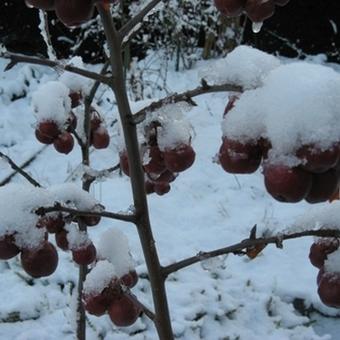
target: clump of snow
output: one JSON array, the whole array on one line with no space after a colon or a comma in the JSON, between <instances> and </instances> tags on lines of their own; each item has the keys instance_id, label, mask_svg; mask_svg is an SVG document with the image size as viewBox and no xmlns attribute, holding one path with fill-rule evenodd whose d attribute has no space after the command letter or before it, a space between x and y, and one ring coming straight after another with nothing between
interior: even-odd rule
<instances>
[{"instance_id":1,"label":"clump of snow","mask_svg":"<svg viewBox=\"0 0 340 340\"><path fill-rule=\"evenodd\" d=\"M216 61L208 66L208 67L199 72L199 77L204 79L212 84L221 84L228 83L243 87L245 89L250 89L258 87L263 84L263 79L274 69L280 66L280 62L279 59L269 54L248 46L242 45L236 48L223 59Z\"/></svg>"},{"instance_id":2,"label":"clump of snow","mask_svg":"<svg viewBox=\"0 0 340 340\"><path fill-rule=\"evenodd\" d=\"M71 100L69 96L69 88L62 83L58 81L50 81L40 86L33 94L32 97L32 105L34 113L38 121L47 121L52 120L58 123L62 127L67 119L71 110Z\"/></svg>"},{"instance_id":3,"label":"clump of snow","mask_svg":"<svg viewBox=\"0 0 340 340\"><path fill-rule=\"evenodd\" d=\"M336 200L330 204L315 206L299 217L296 220L293 225L293 229L298 232L306 230L327 229L340 229L340 201Z\"/></svg>"},{"instance_id":4,"label":"clump of snow","mask_svg":"<svg viewBox=\"0 0 340 340\"><path fill-rule=\"evenodd\" d=\"M339 249L327 255L327 259L325 260L324 267L326 272L339 273L340 275L340 251Z\"/></svg>"},{"instance_id":5,"label":"clump of snow","mask_svg":"<svg viewBox=\"0 0 340 340\"><path fill-rule=\"evenodd\" d=\"M142 124L144 128L154 121L159 122L161 126L157 127L157 139L159 147L162 151L167 148L174 148L181 144L190 144L193 129L191 125L188 120L184 116L184 112L188 110L188 104L183 102L178 102L180 103L168 104L150 114L147 118Z\"/></svg>"},{"instance_id":6,"label":"clump of snow","mask_svg":"<svg viewBox=\"0 0 340 340\"><path fill-rule=\"evenodd\" d=\"M301 62L297 62L280 66L272 70L263 81L262 87L244 92L236 102L234 107L226 116L222 124L223 135L243 141L262 137L268 139L273 146L269 157L274 159L282 155L288 156L286 162L290 162L290 157L294 157L295 150L302 145L314 144L324 150L331 147L340 140L340 95L339 91L340 83L340 75L329 67Z\"/></svg>"},{"instance_id":7,"label":"clump of snow","mask_svg":"<svg viewBox=\"0 0 340 340\"><path fill-rule=\"evenodd\" d=\"M128 240L124 233L117 229L109 229L102 234L99 241L97 248L98 254L98 258L105 259L109 261L114 267L118 276L120 277L134 269L134 263L130 252Z\"/></svg>"},{"instance_id":8,"label":"clump of snow","mask_svg":"<svg viewBox=\"0 0 340 340\"><path fill-rule=\"evenodd\" d=\"M117 274L115 268L112 263L106 260L102 260L97 262L95 266L90 272L87 276L84 285L84 291L83 289L85 295L94 295L99 294L107 287L108 287L111 282L114 278L117 278Z\"/></svg>"},{"instance_id":9,"label":"clump of snow","mask_svg":"<svg viewBox=\"0 0 340 340\"><path fill-rule=\"evenodd\" d=\"M45 230L36 228L39 217L34 212L34 210L42 206L49 206L53 200L53 196L49 192L44 189L38 188L29 185L9 184L0 188L0 214L1 218L0 231L0 236L7 235L15 235L15 243L20 248L34 248L38 246L43 242Z\"/></svg>"},{"instance_id":10,"label":"clump of snow","mask_svg":"<svg viewBox=\"0 0 340 340\"><path fill-rule=\"evenodd\" d=\"M91 80L83 76L69 72L65 72L60 76L59 81L66 85L71 91L72 92L80 92L84 95L83 96L87 95L90 89L92 82ZM74 56L67 64L81 69L85 69L85 67L82 58L79 56Z\"/></svg>"},{"instance_id":11,"label":"clump of snow","mask_svg":"<svg viewBox=\"0 0 340 340\"><path fill-rule=\"evenodd\" d=\"M83 231L80 231L74 224L70 224L70 225L65 226L65 230L67 230L67 240L69 245L69 249L72 250L77 250L77 249L85 247L91 243L91 241L87 233Z\"/></svg>"},{"instance_id":12,"label":"clump of snow","mask_svg":"<svg viewBox=\"0 0 340 340\"><path fill-rule=\"evenodd\" d=\"M57 201L63 202L80 210L90 210L101 211L103 208L95 198L90 194L86 191L82 190L80 187L75 184L71 183L66 183L62 184L56 185L50 187L49 189L55 196Z\"/></svg>"}]
</instances>

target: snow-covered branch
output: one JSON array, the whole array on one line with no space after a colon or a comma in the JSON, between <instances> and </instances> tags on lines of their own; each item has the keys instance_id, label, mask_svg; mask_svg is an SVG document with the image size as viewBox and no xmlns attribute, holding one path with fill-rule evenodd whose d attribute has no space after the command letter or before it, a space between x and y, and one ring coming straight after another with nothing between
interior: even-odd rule
<instances>
[{"instance_id":1,"label":"snow-covered branch","mask_svg":"<svg viewBox=\"0 0 340 340\"><path fill-rule=\"evenodd\" d=\"M59 62L37 57L33 57L20 54L6 52L4 53L0 53L0 57L11 60L7 66L6 65L5 71L9 70L19 63L26 63L45 66L58 69L69 72L77 74L85 77L91 79L98 81L105 84L110 84L111 78L105 76L100 74L76 67L72 65L65 65Z\"/></svg>"},{"instance_id":2,"label":"snow-covered branch","mask_svg":"<svg viewBox=\"0 0 340 340\"><path fill-rule=\"evenodd\" d=\"M186 91L182 93L176 93L157 101L152 103L148 106L142 109L135 114L134 115L134 123L138 124L145 120L147 114L161 108L163 106L169 104L181 102L186 102L193 106L197 106L197 105L192 98L201 95L209 93L218 92L226 92L230 91L237 92L243 92L243 88L237 85L228 83L219 85L209 85L203 78L201 82L202 85L194 89Z\"/></svg>"},{"instance_id":3,"label":"snow-covered branch","mask_svg":"<svg viewBox=\"0 0 340 340\"><path fill-rule=\"evenodd\" d=\"M207 252L200 251L197 255L182 260L167 266L163 268L163 275L166 277L172 273L195 264L218 256L232 253L235 254L245 254L250 251L258 249L260 251L269 244L275 244L279 248L283 247L282 243L286 240L299 238L308 236L327 237L340 237L340 229L319 229L317 230L308 230L287 234L278 234L274 236L257 238L250 237L240 242L230 246Z\"/></svg>"},{"instance_id":4,"label":"snow-covered branch","mask_svg":"<svg viewBox=\"0 0 340 340\"><path fill-rule=\"evenodd\" d=\"M35 210L36 215L44 215L51 212L63 212L71 214L73 217L82 216L93 216L104 217L117 220L134 223L135 221L135 216L132 214L127 214L117 213L105 211L93 211L79 210L66 207L59 205L61 204L56 204L56 205L48 207L41 207Z\"/></svg>"}]
</instances>

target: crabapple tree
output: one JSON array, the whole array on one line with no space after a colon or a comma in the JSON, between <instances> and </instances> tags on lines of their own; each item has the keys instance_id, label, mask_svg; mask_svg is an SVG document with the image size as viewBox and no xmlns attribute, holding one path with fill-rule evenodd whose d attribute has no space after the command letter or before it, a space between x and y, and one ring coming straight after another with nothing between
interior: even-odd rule
<instances>
[{"instance_id":1,"label":"crabapple tree","mask_svg":"<svg viewBox=\"0 0 340 340\"><path fill-rule=\"evenodd\" d=\"M87 22L97 12L101 20L106 36L108 60L100 73L88 71L78 56L65 63L4 52L0 55L10 60L7 70L18 63L25 62L53 67L63 71L57 79L41 84L32 97L32 107L36 118L35 137L41 144L53 145L55 152L69 155L77 145L81 148L84 171L82 188L68 184L43 187L21 168L20 172L31 185L10 184L0 189L1 211L3 219L0 231L0 259L6 260L20 254L22 268L35 279L51 275L58 267L58 251L70 251L73 260L79 267L77 318L77 339L86 339L86 312L99 317L107 313L117 327L130 326L143 313L153 321L160 339L174 339L164 283L170 274L200 261L227 253L242 254L254 259L269 243L281 247L284 240L308 236L319 237L311 247L310 262L320 270L317 280L319 297L327 306L340 307L340 272L339 227L325 220L323 225L316 227L311 220L302 222L285 233L258 235L255 226L250 232L249 238L239 243L209 252L203 252L166 266L161 265L151 227L146 194L166 195L171 189L171 183L195 163L196 152L192 145L193 129L177 105L193 106L195 96L213 92L230 92L230 97L222 117L222 144L216 147L217 154L214 160L229 174L251 174L262 165L265 188L272 197L280 202L295 203L304 200L310 203L318 203L333 199L339 190L340 168L339 98L340 78L336 73L322 66L295 63L284 65L277 58L247 47L240 47L214 66L215 70L202 70L202 82L198 87L179 94L174 94L153 103L136 113L132 113L126 90L122 57L122 47L151 11L162 1L152 0L119 30L113 25L112 14L119 2L111 0L25 0L26 5L46 11L53 11L66 26L73 27ZM102 174L90 172L90 149L106 149L110 142L109 127L99 108L92 102L100 83L111 88L115 96L120 119L119 164L105 173L119 169L130 178L134 206L127 214L107 211L104 205L89 194L91 184ZM109 218L132 223L136 226L143 251L154 303L153 311L141 303L131 291L138 281L126 236L120 231L113 229L103 233L99 243L94 245L87 230L101 223L101 218ZM254 24L253 31L259 31L264 20L273 15L276 7L286 5L290 0L214 0L215 6L226 16L246 15ZM8 156L0 154L17 171L18 167ZM247 72L239 72L243 62L247 64ZM57 248L49 240L52 234ZM294 80L294 86L285 86Z\"/></svg>"}]
</instances>

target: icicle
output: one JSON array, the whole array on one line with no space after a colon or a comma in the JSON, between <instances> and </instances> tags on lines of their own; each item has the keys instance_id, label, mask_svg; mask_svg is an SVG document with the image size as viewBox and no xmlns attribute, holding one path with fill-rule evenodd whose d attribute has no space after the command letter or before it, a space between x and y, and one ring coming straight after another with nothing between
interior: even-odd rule
<instances>
[{"instance_id":1,"label":"icicle","mask_svg":"<svg viewBox=\"0 0 340 340\"><path fill-rule=\"evenodd\" d=\"M263 22L253 22L252 25L252 29L253 33L259 33L263 25Z\"/></svg>"}]
</instances>

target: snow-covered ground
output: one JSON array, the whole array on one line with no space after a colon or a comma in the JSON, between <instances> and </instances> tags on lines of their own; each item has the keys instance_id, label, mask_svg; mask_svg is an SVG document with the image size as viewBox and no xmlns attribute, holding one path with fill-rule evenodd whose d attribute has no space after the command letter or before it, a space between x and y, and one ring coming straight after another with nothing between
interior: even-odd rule
<instances>
[{"instance_id":1,"label":"snow-covered ground","mask_svg":"<svg viewBox=\"0 0 340 340\"><path fill-rule=\"evenodd\" d=\"M317 294L316 278L317 270L309 263L308 255L312 237L285 242L283 251L269 245L255 260L231 255L191 267L170 276L166 284L175 338L187 340L203 339L208 340L227 339L234 340L293 339L297 340L338 339L340 328L338 311L322 305ZM283 229L292 224L298 216L312 207L307 203L285 204L274 201L265 190L261 170L252 175L229 175L213 160L221 144L221 119L228 97L227 92L201 96L195 99L199 105L184 114L196 130L193 145L197 155L193 167L179 176L171 186L170 193L162 197L151 195L149 201L152 225L162 264L168 264L197 253L233 244L247 237L252 227ZM70 253L59 251L60 261L56 272L48 278L32 279L21 269L19 258L0 262L0 339L31 340L73 339L75 326L74 308L77 267L72 261ZM56 79L58 75L52 70L37 66L20 65L0 75L0 149L20 165L43 147L34 137L35 119L30 105L32 94L40 83ZM58 153L49 145L27 168L31 175L45 187L75 180L80 186L81 158L79 147L66 156ZM144 304L152 306L151 294L138 238L135 228L127 223L103 219L99 226L90 229L90 235L96 245L103 232L113 227L121 229L128 237L140 279L133 291ZM157 339L156 332L150 321L144 316L134 325L126 329L114 327L107 316L98 318L88 315L88 339ZM105 182L93 184L92 194L110 211L126 211L132 202L128 177L115 173ZM168 74L167 84L170 91L179 92L199 85L198 70L214 62L200 62L190 71ZM111 131L112 139L109 149L91 152L93 168L100 170L118 163L117 123ZM109 123L118 116L112 95L100 88L98 102ZM0 180L6 177L12 170L4 163L0 163ZM135 111L142 107L146 102L131 103ZM24 179L17 175L11 182L24 183ZM0 59L0 71L7 62ZM23 97L11 102L12 95Z\"/></svg>"}]
</instances>

